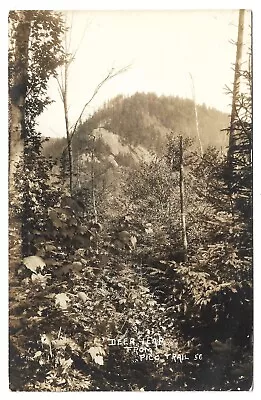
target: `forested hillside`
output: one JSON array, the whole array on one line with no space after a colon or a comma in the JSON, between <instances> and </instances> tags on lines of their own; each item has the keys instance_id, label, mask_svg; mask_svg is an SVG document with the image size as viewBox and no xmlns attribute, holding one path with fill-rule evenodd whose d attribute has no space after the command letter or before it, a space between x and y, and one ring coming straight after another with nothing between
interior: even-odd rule
<instances>
[{"instance_id":1,"label":"forested hillside","mask_svg":"<svg viewBox=\"0 0 261 400\"><path fill-rule=\"evenodd\" d=\"M177 97L170 97L163 96L159 97L153 93L137 93L129 97L125 97L120 95L108 102L91 117L80 125L73 139L73 149L80 154L85 151L85 147L87 139L94 129L101 127L119 136L119 140L124 144L135 146L140 145L146 149L161 155L166 145L168 136L177 135L181 134L185 137L195 138L195 148L199 147L196 129L196 120L193 101L189 99L184 99ZM209 146L214 146L219 150L225 152L228 143L228 139L226 131L229 121L228 115L217 110L203 105L198 105L197 109L200 137L204 150ZM64 149L64 140L59 139L54 147L55 139L52 139L50 143L46 145L46 153L55 156L55 151L59 156L59 142Z\"/></svg>"},{"instance_id":2,"label":"forested hillside","mask_svg":"<svg viewBox=\"0 0 261 400\"><path fill-rule=\"evenodd\" d=\"M9 55L10 118L9 125L10 156L9 195L9 383L11 391L190 391L194 390L225 391L251 390L253 382L253 253L252 218L252 69L239 71L245 84L235 100L236 112L231 126L226 115L204 106L198 106L199 125L203 146L203 155L199 150L192 100L138 93L130 97L117 96L87 120L75 125L75 131L67 128L67 138L46 140L45 133L37 131L37 118L51 101L47 96L47 82L59 66L68 66L68 55L64 52L62 36L66 28L60 14L53 11L26 11L10 12L12 40ZM61 85L61 91L66 101L66 92ZM43 41L43 32L49 39Z\"/></svg>"},{"instance_id":3,"label":"forested hillside","mask_svg":"<svg viewBox=\"0 0 261 400\"><path fill-rule=\"evenodd\" d=\"M128 142L135 145L141 144L147 148L155 150L161 150L167 134L171 132L178 134L182 134L187 137L196 137L196 122L194 108L194 104L192 100L175 97L158 96L153 93L137 93L129 97L125 97L120 95L110 101L100 110L96 112L90 120L86 122L86 126L90 129L100 126L103 126L110 131L116 133ZM227 144L226 133L220 131L228 126L228 116L214 109L204 106L197 106L200 136L205 150L209 144L218 148L223 147Z\"/></svg>"}]
</instances>

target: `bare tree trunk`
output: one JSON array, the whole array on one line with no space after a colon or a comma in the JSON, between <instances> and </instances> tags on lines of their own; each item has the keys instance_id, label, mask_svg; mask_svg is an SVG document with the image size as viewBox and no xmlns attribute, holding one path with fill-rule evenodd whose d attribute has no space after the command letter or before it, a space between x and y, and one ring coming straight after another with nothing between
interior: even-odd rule
<instances>
[{"instance_id":1,"label":"bare tree trunk","mask_svg":"<svg viewBox=\"0 0 261 400\"><path fill-rule=\"evenodd\" d=\"M184 201L184 181L183 160L183 139L181 135L180 138L180 177L179 181L180 191L180 209L181 215L182 235L182 244L184 253L184 257L183 259L185 263L187 260L187 250L188 246L187 242L186 225Z\"/></svg>"},{"instance_id":2,"label":"bare tree trunk","mask_svg":"<svg viewBox=\"0 0 261 400\"><path fill-rule=\"evenodd\" d=\"M92 198L92 202L94 218L95 223L97 224L98 220L98 216L97 212L96 201L95 189L94 184L95 186L94 166L94 153L95 149L94 148L95 142L95 138L96 137L92 136L93 143L91 151L91 182Z\"/></svg>"},{"instance_id":3,"label":"bare tree trunk","mask_svg":"<svg viewBox=\"0 0 261 400\"><path fill-rule=\"evenodd\" d=\"M66 128L67 144L64 149L64 153L68 151L69 164L70 178L70 187L72 193L73 185L73 178L74 166L72 148L72 142L73 138L82 119L84 113L86 109L95 97L99 92L99 91L106 82L120 74L127 71L128 67L126 67L116 71L112 68L104 79L98 84L90 98L85 104L82 109L75 123L70 131L69 126L68 120L69 122L68 109L68 72L70 64L73 60L73 58L71 58L67 61L65 69L65 76L60 79L56 78L58 84L60 96L64 106L65 122Z\"/></svg>"},{"instance_id":4,"label":"bare tree trunk","mask_svg":"<svg viewBox=\"0 0 261 400\"><path fill-rule=\"evenodd\" d=\"M237 101L239 95L240 85L240 71L241 65L243 44L244 26L244 10L239 11L238 33L237 44L236 57L234 77L233 91L232 104L231 117L229 137L229 145L228 149L227 158L229 173L228 187L229 193L229 199L231 208L231 212L234 216L234 209L233 186L233 181L234 159L234 154L237 140L236 137L237 132L235 128L236 115L237 111L236 109Z\"/></svg>"},{"instance_id":5,"label":"bare tree trunk","mask_svg":"<svg viewBox=\"0 0 261 400\"><path fill-rule=\"evenodd\" d=\"M9 103L9 186L10 196L14 190L14 176L17 162L23 165L24 151L25 127L25 117L24 113L26 90L27 92L28 68L28 52L30 32L30 21L26 21L26 16L24 12L20 10L19 15L19 21L13 37L15 41L13 59L9 61L13 63L14 72L11 79L9 94L10 92Z\"/></svg>"},{"instance_id":6,"label":"bare tree trunk","mask_svg":"<svg viewBox=\"0 0 261 400\"><path fill-rule=\"evenodd\" d=\"M76 167L77 168L76 171L76 186L78 190L81 189L80 172L80 158L79 151L77 151L76 158L77 162Z\"/></svg>"},{"instance_id":7,"label":"bare tree trunk","mask_svg":"<svg viewBox=\"0 0 261 400\"><path fill-rule=\"evenodd\" d=\"M194 111L195 115L196 129L197 134L199 143L201 157L203 157L203 148L202 144L199 130L198 115L197 111L196 98L194 82L192 75L190 73L192 84L193 99L194 105Z\"/></svg>"},{"instance_id":8,"label":"bare tree trunk","mask_svg":"<svg viewBox=\"0 0 261 400\"><path fill-rule=\"evenodd\" d=\"M68 72L69 64L67 61L65 64L65 74L64 79L63 96L64 114L66 131L67 145L68 151L69 171L69 186L70 194L72 197L73 191L73 162L72 143L72 139L70 135L69 123L68 108Z\"/></svg>"},{"instance_id":9,"label":"bare tree trunk","mask_svg":"<svg viewBox=\"0 0 261 400\"><path fill-rule=\"evenodd\" d=\"M26 18L26 13L23 11L17 11L18 21L17 26L11 26L13 46L10 50L9 67L12 67L12 73L9 77L9 204L11 208L15 200L18 207L19 196L14 200L14 196L16 192L15 185L15 175L17 163L23 171L24 167L24 148L26 135L25 126L25 103L28 81L28 54L31 23ZM14 265L21 260L23 249L23 225L22 221L14 218L12 214L12 210L10 207L9 212L9 266L11 271ZM10 21L11 24L16 22Z\"/></svg>"},{"instance_id":10,"label":"bare tree trunk","mask_svg":"<svg viewBox=\"0 0 261 400\"><path fill-rule=\"evenodd\" d=\"M239 13L238 32L237 45L236 58L234 78L233 92L232 105L231 116L230 131L229 138L228 161L231 169L233 166L233 154L234 148L236 144L235 126L236 112L236 105L237 99L239 95L240 83L240 72L242 56L243 43L244 27L244 14L245 10L240 10Z\"/></svg>"},{"instance_id":11,"label":"bare tree trunk","mask_svg":"<svg viewBox=\"0 0 261 400\"><path fill-rule=\"evenodd\" d=\"M98 84L89 100L85 104L82 109L74 125L70 129L69 124L68 101L68 82L69 68L72 62L73 62L81 44L81 40L78 47L73 54L69 54L70 48L72 26L71 24L69 31L69 39L67 33L65 33L65 51L67 55L67 59L65 63L64 72L64 77L62 71L60 78L56 77L59 89L61 99L63 103L64 109L64 114L66 131L67 145L64 151L68 152L69 170L69 186L70 194L72 197L73 191L74 164L72 148L72 141L78 127L82 120L83 115L86 109L91 102L105 83L114 77L126 71L129 68L127 67L117 70L111 69L105 78ZM82 40L84 36L83 34Z\"/></svg>"}]
</instances>

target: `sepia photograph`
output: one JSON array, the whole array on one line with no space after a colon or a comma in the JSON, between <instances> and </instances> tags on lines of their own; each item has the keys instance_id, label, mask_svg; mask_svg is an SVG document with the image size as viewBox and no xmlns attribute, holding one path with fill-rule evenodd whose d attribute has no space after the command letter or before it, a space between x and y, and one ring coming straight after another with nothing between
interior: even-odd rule
<instances>
[{"instance_id":1,"label":"sepia photograph","mask_svg":"<svg viewBox=\"0 0 261 400\"><path fill-rule=\"evenodd\" d=\"M253 175L252 156L253 144L252 11L248 9L120 10L75 10L54 10L9 9L8 14L8 188L9 248L8 252L9 330L9 391L14 392L140 392L253 391Z\"/></svg>"}]
</instances>

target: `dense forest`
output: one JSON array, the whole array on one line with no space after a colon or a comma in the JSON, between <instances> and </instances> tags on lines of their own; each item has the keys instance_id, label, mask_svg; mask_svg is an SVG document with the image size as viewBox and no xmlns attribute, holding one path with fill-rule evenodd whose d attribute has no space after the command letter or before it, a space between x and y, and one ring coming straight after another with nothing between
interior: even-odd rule
<instances>
[{"instance_id":1,"label":"dense forest","mask_svg":"<svg viewBox=\"0 0 261 400\"><path fill-rule=\"evenodd\" d=\"M189 99L184 99L177 97L163 96L159 97L153 93L137 93L128 97L120 95L109 101L86 121L81 124L78 129L73 140L73 147L76 151L85 152L85 141L95 128L103 128L118 135L122 143L126 143L133 146L142 146L148 150L155 152L159 155L163 153L167 143L168 136L172 134L182 133L185 137L195 138L195 147L197 143L196 123L194 111L194 102ZM209 108L204 105L197 105L197 112L200 136L204 150L209 146L214 146L221 151L225 151L228 141L227 133L224 131L227 127L229 123L229 116L213 108ZM46 142L46 155L51 155L54 157L59 155L59 142L61 151L65 145L65 140L58 140L52 139L50 143Z\"/></svg>"},{"instance_id":2,"label":"dense forest","mask_svg":"<svg viewBox=\"0 0 261 400\"><path fill-rule=\"evenodd\" d=\"M91 129L101 126L117 134L134 145L141 145L159 151L165 143L164 139L169 132L180 132L186 136L192 137L196 137L196 127L194 111L194 104L192 100L175 97L157 96L153 93L137 93L130 97L118 96L110 101L82 126L84 128ZM228 116L212 108L208 108L204 105L196 107L198 111L199 128L201 139L205 148L209 145L220 147L226 147L226 135L220 131L228 126Z\"/></svg>"},{"instance_id":3,"label":"dense forest","mask_svg":"<svg viewBox=\"0 0 261 400\"><path fill-rule=\"evenodd\" d=\"M9 386L11 391L133 391L250 390L252 386L253 333L252 244L252 68L238 71L244 90L234 91L235 113L233 119L217 110L198 104L196 114L193 100L139 93L126 97L120 95L109 101L85 121L80 118L65 138L47 140L46 133L38 131L37 118L51 101L47 95L47 83L59 68L67 68L70 62L62 41L66 28L61 13L47 11L14 11L9 14L10 30L9 69L9 350ZM66 85L60 85L66 120ZM197 117L202 147L200 152L196 125Z\"/></svg>"}]
</instances>

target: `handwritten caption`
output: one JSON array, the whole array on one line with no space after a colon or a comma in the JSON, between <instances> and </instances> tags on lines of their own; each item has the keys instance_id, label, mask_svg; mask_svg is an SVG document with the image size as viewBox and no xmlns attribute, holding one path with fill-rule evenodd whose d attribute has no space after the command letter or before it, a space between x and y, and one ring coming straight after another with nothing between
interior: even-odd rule
<instances>
[{"instance_id":1,"label":"handwritten caption","mask_svg":"<svg viewBox=\"0 0 261 400\"><path fill-rule=\"evenodd\" d=\"M139 340L132 338L122 338L124 339L112 338L108 339L108 346L119 346L124 348L127 352L135 355L136 357L135 361L160 361L167 360L176 363L182 363L188 361L200 361L203 359L203 355L200 353L172 353L164 350L165 346L164 338L160 336L156 337L150 337L146 336L146 337Z\"/></svg>"}]
</instances>

